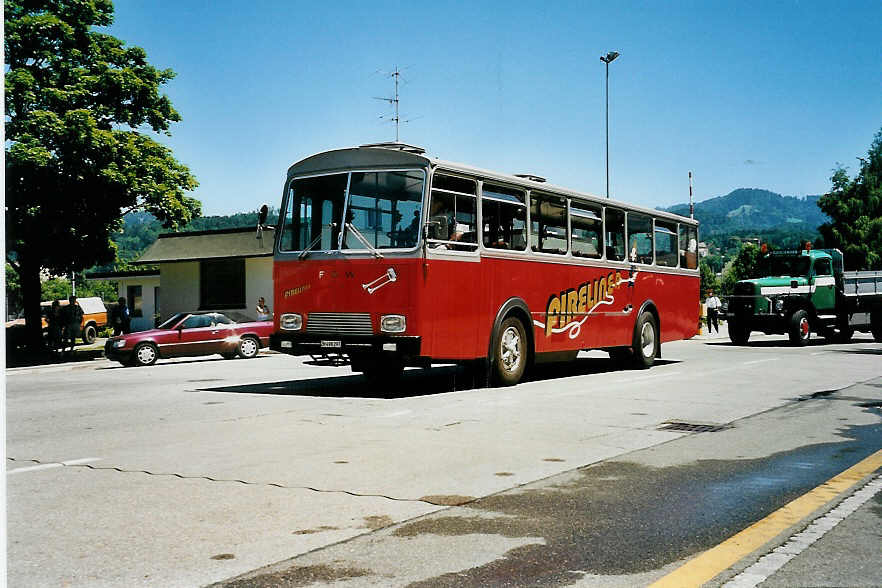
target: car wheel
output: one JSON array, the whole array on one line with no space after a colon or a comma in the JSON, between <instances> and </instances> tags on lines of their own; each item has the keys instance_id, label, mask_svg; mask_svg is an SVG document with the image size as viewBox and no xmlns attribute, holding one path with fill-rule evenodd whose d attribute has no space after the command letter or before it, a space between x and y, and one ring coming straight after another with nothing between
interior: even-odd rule
<instances>
[{"instance_id":1,"label":"car wheel","mask_svg":"<svg viewBox=\"0 0 882 588\"><path fill-rule=\"evenodd\" d=\"M83 331L82 338L84 344L88 345L92 344L95 340L97 336L97 330L95 325L90 324L85 327Z\"/></svg>"},{"instance_id":2,"label":"car wheel","mask_svg":"<svg viewBox=\"0 0 882 588\"><path fill-rule=\"evenodd\" d=\"M522 322L517 317L511 316L503 321L496 334L494 341L491 372L495 383L505 386L514 385L520 381L525 371L529 355L527 335Z\"/></svg>"},{"instance_id":3,"label":"car wheel","mask_svg":"<svg viewBox=\"0 0 882 588\"><path fill-rule=\"evenodd\" d=\"M632 348L636 367L640 369L648 368L652 366L658 354L659 343L658 330L654 316L649 312L643 312L638 319L635 329L634 340Z\"/></svg>"},{"instance_id":4,"label":"car wheel","mask_svg":"<svg viewBox=\"0 0 882 588\"><path fill-rule=\"evenodd\" d=\"M256 357L259 351L259 343L254 337L242 337L239 343L238 351L238 355L244 359L248 359Z\"/></svg>"},{"instance_id":5,"label":"car wheel","mask_svg":"<svg viewBox=\"0 0 882 588\"><path fill-rule=\"evenodd\" d=\"M789 323L788 335L791 343L797 346L805 346L809 341L811 334L810 324L808 314L805 310L796 310L791 316Z\"/></svg>"},{"instance_id":6,"label":"car wheel","mask_svg":"<svg viewBox=\"0 0 882 588\"><path fill-rule=\"evenodd\" d=\"M141 343L136 346L133 351L133 365L140 366L146 366L153 365L156 361L158 357L158 351L155 345L151 343Z\"/></svg>"}]
</instances>

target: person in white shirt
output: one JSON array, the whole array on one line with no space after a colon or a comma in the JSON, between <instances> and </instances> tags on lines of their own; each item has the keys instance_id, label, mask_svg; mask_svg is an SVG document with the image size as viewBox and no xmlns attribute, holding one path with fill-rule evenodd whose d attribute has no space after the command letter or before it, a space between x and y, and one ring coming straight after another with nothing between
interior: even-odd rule
<instances>
[{"instance_id":1,"label":"person in white shirt","mask_svg":"<svg viewBox=\"0 0 882 588\"><path fill-rule=\"evenodd\" d=\"M710 335L711 328L715 329L718 334L719 332L718 317L718 312L721 306L721 302L719 298L715 296L713 290L709 290L706 300L707 313L708 331Z\"/></svg>"},{"instance_id":2,"label":"person in white shirt","mask_svg":"<svg viewBox=\"0 0 882 588\"><path fill-rule=\"evenodd\" d=\"M257 318L258 321L266 321L272 319L272 314L270 310L267 306L263 297L260 297L256 306Z\"/></svg>"}]
</instances>

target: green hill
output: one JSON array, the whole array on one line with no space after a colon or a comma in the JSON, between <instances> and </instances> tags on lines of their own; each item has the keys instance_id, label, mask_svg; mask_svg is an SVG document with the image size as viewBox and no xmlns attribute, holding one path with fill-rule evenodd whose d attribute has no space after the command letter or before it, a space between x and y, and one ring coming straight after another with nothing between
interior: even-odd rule
<instances>
[{"instance_id":1,"label":"green hill","mask_svg":"<svg viewBox=\"0 0 882 588\"><path fill-rule=\"evenodd\" d=\"M701 224L701 233L704 237L719 234L738 234L750 232L763 232L772 230L799 233L816 233L818 226L830 219L820 211L817 205L819 196L808 196L804 198L785 196L766 190L741 188L733 191L726 195L702 201L695 204L695 216ZM690 205L683 203L663 209L675 213L688 216Z\"/></svg>"}]
</instances>

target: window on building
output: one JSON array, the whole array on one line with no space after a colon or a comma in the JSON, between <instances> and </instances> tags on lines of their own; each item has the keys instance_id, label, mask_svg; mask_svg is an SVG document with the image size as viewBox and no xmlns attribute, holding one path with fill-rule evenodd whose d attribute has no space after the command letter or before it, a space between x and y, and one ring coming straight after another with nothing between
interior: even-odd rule
<instances>
[{"instance_id":1,"label":"window on building","mask_svg":"<svg viewBox=\"0 0 882 588\"><path fill-rule=\"evenodd\" d=\"M483 243L484 247L522 251L526 249L526 215L525 192L522 190L484 183L482 191L482 201Z\"/></svg>"},{"instance_id":2,"label":"window on building","mask_svg":"<svg viewBox=\"0 0 882 588\"><path fill-rule=\"evenodd\" d=\"M669 221L655 220L655 264L662 266L676 267L678 263L678 243L677 224Z\"/></svg>"},{"instance_id":3,"label":"window on building","mask_svg":"<svg viewBox=\"0 0 882 588\"><path fill-rule=\"evenodd\" d=\"M606 241L605 246L607 259L613 261L624 261L626 256L625 225L625 214L623 210L607 207L605 209L605 227Z\"/></svg>"},{"instance_id":4,"label":"window on building","mask_svg":"<svg viewBox=\"0 0 882 588\"><path fill-rule=\"evenodd\" d=\"M627 216L627 230L629 246L629 251L628 258L631 262L643 264L649 264L653 263L653 234L652 219L650 216L638 213L629 212Z\"/></svg>"},{"instance_id":5,"label":"window on building","mask_svg":"<svg viewBox=\"0 0 882 588\"><path fill-rule=\"evenodd\" d=\"M127 303L131 317L143 317L143 293L141 285L131 285L127 287Z\"/></svg>"},{"instance_id":6,"label":"window on building","mask_svg":"<svg viewBox=\"0 0 882 588\"><path fill-rule=\"evenodd\" d=\"M221 260L209 260L200 262L200 309L207 310L230 309L240 309L246 307L245 266L245 259L225 259Z\"/></svg>"},{"instance_id":7,"label":"window on building","mask_svg":"<svg viewBox=\"0 0 882 588\"><path fill-rule=\"evenodd\" d=\"M566 254L568 247L566 199L561 196L544 194L533 192L531 196L531 207L530 211L531 227L531 249L536 252L559 254Z\"/></svg>"},{"instance_id":8,"label":"window on building","mask_svg":"<svg viewBox=\"0 0 882 588\"><path fill-rule=\"evenodd\" d=\"M597 258L601 257L603 249L603 232L600 206L592 205L571 200L570 211L571 235L571 246L572 254L576 256Z\"/></svg>"}]
</instances>

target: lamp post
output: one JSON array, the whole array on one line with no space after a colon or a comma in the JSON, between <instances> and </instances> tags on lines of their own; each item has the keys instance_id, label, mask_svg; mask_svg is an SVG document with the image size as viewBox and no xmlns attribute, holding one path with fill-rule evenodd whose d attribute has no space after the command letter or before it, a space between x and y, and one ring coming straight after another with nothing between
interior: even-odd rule
<instances>
[{"instance_id":1,"label":"lamp post","mask_svg":"<svg viewBox=\"0 0 882 588\"><path fill-rule=\"evenodd\" d=\"M609 64L617 58L620 54L614 51L610 51L604 56L600 56L600 60L606 64L606 195L609 199Z\"/></svg>"}]
</instances>

